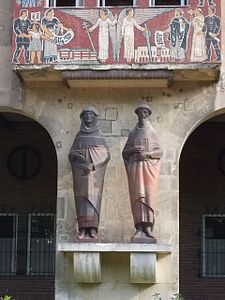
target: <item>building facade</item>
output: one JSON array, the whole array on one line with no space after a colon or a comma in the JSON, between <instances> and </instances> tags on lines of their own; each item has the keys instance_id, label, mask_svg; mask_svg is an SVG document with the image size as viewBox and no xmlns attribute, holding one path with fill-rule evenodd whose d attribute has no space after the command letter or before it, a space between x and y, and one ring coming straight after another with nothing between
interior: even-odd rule
<instances>
[{"instance_id":1,"label":"building facade","mask_svg":"<svg viewBox=\"0 0 225 300\"><path fill-rule=\"evenodd\" d=\"M37 0L33 1L0 1L0 134L1 138L0 227L0 295L9 294L17 300L34 300L141 299L176 299L178 293L182 294L185 300L225 300L225 238L224 234L225 220L224 156L225 151L224 136L225 128L224 25L225 7L223 1L176 0L168 1L154 0L118 1L114 0L52 1ZM122 151L130 131L136 124L135 108L142 103L150 105L153 111L150 120L157 132L164 151L158 189L155 230L157 245L137 245L129 243L134 231L127 179L122 157ZM106 170L99 229L101 245L76 243L77 231L77 220L74 199L72 177L68 154L74 138L80 127L80 113L86 105L94 105L99 113L100 126L109 147L111 158Z\"/></svg>"}]
</instances>

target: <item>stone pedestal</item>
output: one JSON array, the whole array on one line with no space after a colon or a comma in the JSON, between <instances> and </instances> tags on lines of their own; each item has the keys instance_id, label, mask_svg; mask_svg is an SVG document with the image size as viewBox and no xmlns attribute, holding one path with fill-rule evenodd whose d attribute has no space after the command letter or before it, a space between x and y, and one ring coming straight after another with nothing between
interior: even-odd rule
<instances>
[{"instance_id":1,"label":"stone pedestal","mask_svg":"<svg viewBox=\"0 0 225 300\"><path fill-rule=\"evenodd\" d=\"M98 252L74 252L73 256L74 272L74 278L76 282L81 283L100 283L101 281L101 270L100 253Z\"/></svg>"},{"instance_id":2,"label":"stone pedestal","mask_svg":"<svg viewBox=\"0 0 225 300\"><path fill-rule=\"evenodd\" d=\"M156 253L131 253L130 256L130 279L131 283L156 283L156 273L157 257Z\"/></svg>"},{"instance_id":3,"label":"stone pedestal","mask_svg":"<svg viewBox=\"0 0 225 300\"><path fill-rule=\"evenodd\" d=\"M135 284L140 283L156 283L157 261L157 257L160 253L164 254L168 254L172 252L172 246L163 244L104 244L100 243L96 244L90 243L58 243L58 251L66 253L73 253L74 274L75 282L84 283L101 283L101 254L108 252L125 252L130 254L130 282Z\"/></svg>"}]
</instances>

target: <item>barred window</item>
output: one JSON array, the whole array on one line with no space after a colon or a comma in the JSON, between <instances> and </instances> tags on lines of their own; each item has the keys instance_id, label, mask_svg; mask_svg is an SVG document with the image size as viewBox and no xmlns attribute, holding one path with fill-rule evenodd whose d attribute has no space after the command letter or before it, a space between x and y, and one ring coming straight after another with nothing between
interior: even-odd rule
<instances>
[{"instance_id":1,"label":"barred window","mask_svg":"<svg viewBox=\"0 0 225 300\"><path fill-rule=\"evenodd\" d=\"M171 1L165 0L150 0L149 2L149 6L184 6L188 5L188 0L169 0Z\"/></svg>"},{"instance_id":2,"label":"barred window","mask_svg":"<svg viewBox=\"0 0 225 300\"><path fill-rule=\"evenodd\" d=\"M16 232L17 216L14 214L0 214L0 275L11 275L15 274L16 270L16 264L15 266L16 260Z\"/></svg>"},{"instance_id":3,"label":"barred window","mask_svg":"<svg viewBox=\"0 0 225 300\"><path fill-rule=\"evenodd\" d=\"M204 215L203 218L203 259L202 276L225 276L225 215Z\"/></svg>"},{"instance_id":4,"label":"barred window","mask_svg":"<svg viewBox=\"0 0 225 300\"><path fill-rule=\"evenodd\" d=\"M55 218L54 214L41 214L43 213L35 214L33 213L28 215L28 246L27 261L28 259L27 266L27 273L31 275L54 275L55 257Z\"/></svg>"}]
</instances>

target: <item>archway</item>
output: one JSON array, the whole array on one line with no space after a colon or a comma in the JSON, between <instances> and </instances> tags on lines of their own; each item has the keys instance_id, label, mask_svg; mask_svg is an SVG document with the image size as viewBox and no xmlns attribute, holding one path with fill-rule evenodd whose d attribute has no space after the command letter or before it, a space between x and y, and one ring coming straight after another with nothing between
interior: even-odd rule
<instances>
[{"instance_id":1,"label":"archway","mask_svg":"<svg viewBox=\"0 0 225 300\"><path fill-rule=\"evenodd\" d=\"M1 293L11 295L17 300L49 300L54 299L55 249L55 233L57 177L57 160L54 145L47 131L39 124L32 119L20 114L8 112L0 112L0 160L1 164L0 173L0 289Z\"/></svg>"},{"instance_id":2,"label":"archway","mask_svg":"<svg viewBox=\"0 0 225 300\"><path fill-rule=\"evenodd\" d=\"M179 217L180 227L179 276L180 282L180 291L186 300L219 300L224 299L225 291L225 114L220 114L206 121L193 131L186 142L183 148L180 159L180 215Z\"/></svg>"}]
</instances>

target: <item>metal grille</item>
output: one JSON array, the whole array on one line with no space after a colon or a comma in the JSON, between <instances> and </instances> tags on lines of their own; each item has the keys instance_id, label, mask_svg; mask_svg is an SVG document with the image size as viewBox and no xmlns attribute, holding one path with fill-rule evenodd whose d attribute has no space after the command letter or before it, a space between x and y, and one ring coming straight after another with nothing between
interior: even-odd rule
<instances>
[{"instance_id":1,"label":"metal grille","mask_svg":"<svg viewBox=\"0 0 225 300\"><path fill-rule=\"evenodd\" d=\"M0 214L0 275L11 275L15 274L16 268L15 269L16 255L16 215L14 214Z\"/></svg>"},{"instance_id":2,"label":"metal grille","mask_svg":"<svg viewBox=\"0 0 225 300\"><path fill-rule=\"evenodd\" d=\"M28 221L28 239L27 270L27 274L34 275L53 275L55 267L55 218L53 214L29 214Z\"/></svg>"},{"instance_id":3,"label":"metal grille","mask_svg":"<svg viewBox=\"0 0 225 300\"><path fill-rule=\"evenodd\" d=\"M203 276L225 276L225 215L205 215L203 218Z\"/></svg>"}]
</instances>

